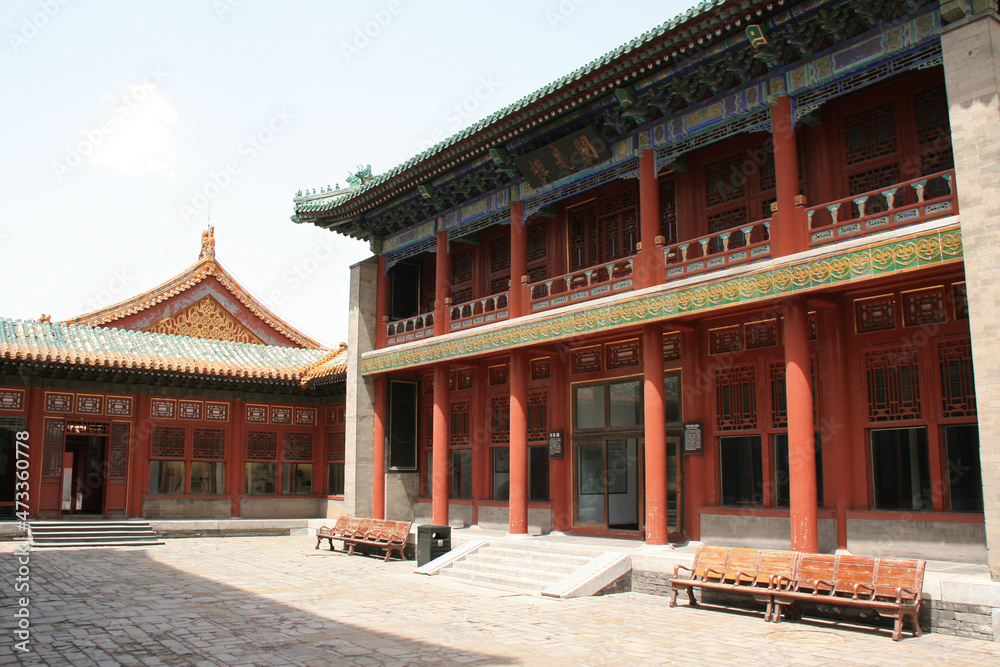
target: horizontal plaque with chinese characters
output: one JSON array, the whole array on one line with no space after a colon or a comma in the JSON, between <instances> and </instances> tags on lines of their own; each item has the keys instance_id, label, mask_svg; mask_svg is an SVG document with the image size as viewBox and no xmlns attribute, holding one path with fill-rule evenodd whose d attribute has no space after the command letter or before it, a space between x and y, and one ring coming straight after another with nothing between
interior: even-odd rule
<instances>
[{"instance_id":1,"label":"horizontal plaque with chinese characters","mask_svg":"<svg viewBox=\"0 0 1000 667\"><path fill-rule=\"evenodd\" d=\"M588 127L520 157L515 159L515 164L533 188L539 188L602 163L611 157L606 144L597 134L593 128Z\"/></svg>"}]
</instances>

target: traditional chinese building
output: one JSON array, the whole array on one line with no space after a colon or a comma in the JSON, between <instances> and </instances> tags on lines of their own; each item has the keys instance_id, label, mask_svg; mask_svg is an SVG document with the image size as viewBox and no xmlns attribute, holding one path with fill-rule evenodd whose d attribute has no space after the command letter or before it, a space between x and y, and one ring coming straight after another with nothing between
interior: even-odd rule
<instances>
[{"instance_id":1,"label":"traditional chinese building","mask_svg":"<svg viewBox=\"0 0 1000 667\"><path fill-rule=\"evenodd\" d=\"M33 517L84 515L149 518L269 518L326 516L328 499L343 496L345 347L330 351L274 314L242 287L215 258L212 229L205 232L198 261L170 280L138 296L66 322L0 320L0 510L10 518L16 508L15 483L15 432L27 430L30 438L29 514Z\"/></svg>"},{"instance_id":2,"label":"traditional chinese building","mask_svg":"<svg viewBox=\"0 0 1000 667\"><path fill-rule=\"evenodd\" d=\"M977 412L998 396L997 312L989 281L998 244L987 231L997 210L998 56L992 46L1000 35L995 2L842 0L715 0L665 23L379 176L360 176L346 190L298 193L293 220L369 241L376 257L353 267L347 387L347 508L350 513L507 528L513 535L538 530L634 538L656 546L673 539L986 562L1000 579L1000 416Z\"/></svg>"}]
</instances>

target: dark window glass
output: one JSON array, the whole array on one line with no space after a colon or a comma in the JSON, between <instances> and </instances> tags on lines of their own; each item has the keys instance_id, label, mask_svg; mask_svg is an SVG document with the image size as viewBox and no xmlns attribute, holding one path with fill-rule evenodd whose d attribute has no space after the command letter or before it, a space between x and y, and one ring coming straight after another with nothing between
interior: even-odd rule
<instances>
[{"instance_id":1,"label":"dark window glass","mask_svg":"<svg viewBox=\"0 0 1000 667\"><path fill-rule=\"evenodd\" d=\"M763 499L761 440L759 435L719 437L721 468L722 490L722 505L750 505L759 506Z\"/></svg>"},{"instance_id":2,"label":"dark window glass","mask_svg":"<svg viewBox=\"0 0 1000 667\"><path fill-rule=\"evenodd\" d=\"M946 460L946 468L944 472L947 478L951 510L959 512L983 512L982 479L979 440L979 432L977 423L944 427L944 440Z\"/></svg>"},{"instance_id":3,"label":"dark window glass","mask_svg":"<svg viewBox=\"0 0 1000 667\"><path fill-rule=\"evenodd\" d=\"M882 429L870 431L872 470L874 493L874 508L882 510L926 510L931 508L927 437L926 427L916 428Z\"/></svg>"}]
</instances>

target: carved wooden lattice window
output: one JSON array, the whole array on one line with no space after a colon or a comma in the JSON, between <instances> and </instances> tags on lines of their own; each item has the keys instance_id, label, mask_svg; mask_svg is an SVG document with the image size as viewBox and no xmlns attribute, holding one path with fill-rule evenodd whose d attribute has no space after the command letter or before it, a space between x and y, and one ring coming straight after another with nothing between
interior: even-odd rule
<instances>
[{"instance_id":1,"label":"carved wooden lattice window","mask_svg":"<svg viewBox=\"0 0 1000 667\"><path fill-rule=\"evenodd\" d=\"M880 157L889 156L896 152L898 144L894 108L891 102L850 115L844 119L844 131L847 165L853 165Z\"/></svg>"},{"instance_id":2,"label":"carved wooden lattice window","mask_svg":"<svg viewBox=\"0 0 1000 667\"><path fill-rule=\"evenodd\" d=\"M220 429L203 429L195 428L193 435L193 459L202 459L225 460L225 431Z\"/></svg>"},{"instance_id":3,"label":"carved wooden lattice window","mask_svg":"<svg viewBox=\"0 0 1000 667\"><path fill-rule=\"evenodd\" d=\"M474 259L472 250L452 254L452 264L451 297L453 305L468 302L474 298L472 284Z\"/></svg>"},{"instance_id":4,"label":"carved wooden lattice window","mask_svg":"<svg viewBox=\"0 0 1000 667\"><path fill-rule=\"evenodd\" d=\"M509 444L510 438L510 401L509 396L495 396L491 398L491 443L495 445L498 444Z\"/></svg>"},{"instance_id":5,"label":"carved wooden lattice window","mask_svg":"<svg viewBox=\"0 0 1000 667\"><path fill-rule=\"evenodd\" d=\"M286 433L284 440L284 461L312 461L313 455L313 443L312 434L306 433Z\"/></svg>"},{"instance_id":6,"label":"carved wooden lattice window","mask_svg":"<svg viewBox=\"0 0 1000 667\"><path fill-rule=\"evenodd\" d=\"M965 283L957 283L953 285L954 303L954 308L955 318L960 320L969 318L967 295L966 287Z\"/></svg>"},{"instance_id":7,"label":"carved wooden lattice window","mask_svg":"<svg viewBox=\"0 0 1000 667\"><path fill-rule=\"evenodd\" d=\"M509 236L503 235L493 240L490 247L490 262L491 272L496 272L510 269L510 257L511 249Z\"/></svg>"},{"instance_id":8,"label":"carved wooden lattice window","mask_svg":"<svg viewBox=\"0 0 1000 667\"><path fill-rule=\"evenodd\" d=\"M948 105L944 85L939 85L932 88L914 93L913 98L914 115L916 119L917 133L917 142L922 145L943 141L950 147L950 140L951 136Z\"/></svg>"},{"instance_id":9,"label":"carved wooden lattice window","mask_svg":"<svg viewBox=\"0 0 1000 667\"><path fill-rule=\"evenodd\" d=\"M866 192L879 191L903 180L900 173L900 168L896 162L853 174L848 178L850 195L859 195ZM869 196L865 204L865 215L886 211L886 202L882 196ZM852 202L852 215L858 216L860 212L857 205ZM902 194L907 194L904 190Z\"/></svg>"},{"instance_id":10,"label":"carved wooden lattice window","mask_svg":"<svg viewBox=\"0 0 1000 667\"><path fill-rule=\"evenodd\" d=\"M531 378L534 380L545 379L551 377L551 362L550 358L546 357L545 358L535 359L531 361Z\"/></svg>"},{"instance_id":11,"label":"carved wooden lattice window","mask_svg":"<svg viewBox=\"0 0 1000 667\"><path fill-rule=\"evenodd\" d=\"M345 462L346 439L345 433L339 432L334 432L327 435L327 462Z\"/></svg>"},{"instance_id":12,"label":"carved wooden lattice window","mask_svg":"<svg viewBox=\"0 0 1000 667\"><path fill-rule=\"evenodd\" d=\"M944 342L938 345L938 354L941 376L942 416L947 417L971 417L977 415L977 409L970 338Z\"/></svg>"},{"instance_id":13,"label":"carved wooden lattice window","mask_svg":"<svg viewBox=\"0 0 1000 667\"><path fill-rule=\"evenodd\" d=\"M423 422L424 440L425 447L429 449L433 447L433 405L427 405L424 409L424 418Z\"/></svg>"},{"instance_id":14,"label":"carved wooden lattice window","mask_svg":"<svg viewBox=\"0 0 1000 667\"><path fill-rule=\"evenodd\" d=\"M664 361L673 361L681 359L681 338L679 334L674 333L672 334L665 334L663 337L663 351Z\"/></svg>"},{"instance_id":15,"label":"carved wooden lattice window","mask_svg":"<svg viewBox=\"0 0 1000 667\"><path fill-rule=\"evenodd\" d=\"M749 430L757 429L757 423L755 366L743 366L717 370L716 375L717 397L718 404L717 413L717 426L719 431Z\"/></svg>"},{"instance_id":16,"label":"carved wooden lattice window","mask_svg":"<svg viewBox=\"0 0 1000 667\"><path fill-rule=\"evenodd\" d=\"M247 436L247 459L261 461L277 461L277 434L272 432L248 431Z\"/></svg>"},{"instance_id":17,"label":"carved wooden lattice window","mask_svg":"<svg viewBox=\"0 0 1000 667\"><path fill-rule=\"evenodd\" d=\"M855 301L856 328L857 333L865 333L883 330L895 329L895 294L889 294Z\"/></svg>"},{"instance_id":18,"label":"carved wooden lattice window","mask_svg":"<svg viewBox=\"0 0 1000 667\"><path fill-rule=\"evenodd\" d=\"M940 323L946 322L944 286L940 286L917 291L905 292L902 295L905 326L916 326Z\"/></svg>"},{"instance_id":19,"label":"carved wooden lattice window","mask_svg":"<svg viewBox=\"0 0 1000 667\"><path fill-rule=\"evenodd\" d=\"M741 173L740 166L743 159L743 155L737 155L711 163L705 167L706 189L706 206L712 207L727 203L741 200L746 197L746 180Z\"/></svg>"},{"instance_id":20,"label":"carved wooden lattice window","mask_svg":"<svg viewBox=\"0 0 1000 667\"><path fill-rule=\"evenodd\" d=\"M158 458L184 458L185 434L185 429L176 427L157 427L153 429L151 437L151 457Z\"/></svg>"},{"instance_id":21,"label":"carved wooden lattice window","mask_svg":"<svg viewBox=\"0 0 1000 667\"><path fill-rule=\"evenodd\" d=\"M474 373L473 369L463 369L458 371L458 384L457 388L459 391L472 390L474 378Z\"/></svg>"},{"instance_id":22,"label":"carved wooden lattice window","mask_svg":"<svg viewBox=\"0 0 1000 667\"><path fill-rule=\"evenodd\" d=\"M543 442L547 441L547 392L543 391L529 392L528 401L527 421L528 423L528 442Z\"/></svg>"},{"instance_id":23,"label":"carved wooden lattice window","mask_svg":"<svg viewBox=\"0 0 1000 667\"><path fill-rule=\"evenodd\" d=\"M548 266L544 264L528 269L529 282L533 283L537 283L548 279ZM532 290L532 298L544 298L547 294L547 288L543 285L536 285Z\"/></svg>"},{"instance_id":24,"label":"carved wooden lattice window","mask_svg":"<svg viewBox=\"0 0 1000 667\"><path fill-rule=\"evenodd\" d=\"M665 237L667 245L677 242L676 221L676 200L675 179L672 175L659 178L660 235Z\"/></svg>"},{"instance_id":25,"label":"carved wooden lattice window","mask_svg":"<svg viewBox=\"0 0 1000 667\"><path fill-rule=\"evenodd\" d=\"M125 478L127 474L127 458L129 434L129 425L121 423L113 423L111 429L111 436L110 441L108 474L110 478Z\"/></svg>"},{"instance_id":26,"label":"carved wooden lattice window","mask_svg":"<svg viewBox=\"0 0 1000 667\"><path fill-rule=\"evenodd\" d=\"M508 367L505 363L504 365L493 366L489 368L489 382L490 386L499 386L507 384L508 378Z\"/></svg>"},{"instance_id":27,"label":"carved wooden lattice window","mask_svg":"<svg viewBox=\"0 0 1000 667\"><path fill-rule=\"evenodd\" d=\"M451 402L451 426L449 436L450 446L454 447L461 446L468 446L470 442L471 419L470 410L470 400L462 400Z\"/></svg>"},{"instance_id":28,"label":"carved wooden lattice window","mask_svg":"<svg viewBox=\"0 0 1000 667\"><path fill-rule=\"evenodd\" d=\"M547 238L545 222L532 224L528 229L526 238L527 254L527 261L530 262L547 259L548 255L547 250Z\"/></svg>"},{"instance_id":29,"label":"carved wooden lattice window","mask_svg":"<svg viewBox=\"0 0 1000 667\"><path fill-rule=\"evenodd\" d=\"M787 428L786 369L784 363L776 363L770 365L771 401L772 415L771 424L772 428Z\"/></svg>"},{"instance_id":30,"label":"carved wooden lattice window","mask_svg":"<svg viewBox=\"0 0 1000 667\"><path fill-rule=\"evenodd\" d=\"M491 279L490 284L490 295L497 295L508 291L510 283L510 276L509 274L496 277ZM489 302L487 305L487 309L489 309L493 306Z\"/></svg>"},{"instance_id":31,"label":"carved wooden lattice window","mask_svg":"<svg viewBox=\"0 0 1000 667\"><path fill-rule=\"evenodd\" d=\"M45 420L44 431L44 451L43 476L59 476L61 472L62 457L64 446L65 423L61 420Z\"/></svg>"},{"instance_id":32,"label":"carved wooden lattice window","mask_svg":"<svg viewBox=\"0 0 1000 667\"><path fill-rule=\"evenodd\" d=\"M921 408L919 377L919 367L915 349L901 347L865 352L865 364L868 392L868 403L869 421L876 422L919 419L922 413Z\"/></svg>"},{"instance_id":33,"label":"carved wooden lattice window","mask_svg":"<svg viewBox=\"0 0 1000 667\"><path fill-rule=\"evenodd\" d=\"M629 191L598 200L570 210L569 214L571 270L578 270L633 255L638 241L637 195L635 191Z\"/></svg>"},{"instance_id":34,"label":"carved wooden lattice window","mask_svg":"<svg viewBox=\"0 0 1000 667\"><path fill-rule=\"evenodd\" d=\"M745 205L737 208L708 215L709 232L713 234L738 227L747 226L747 211ZM729 237L729 249L745 246L745 239L742 233L736 228ZM718 253L723 251L724 245L718 237L710 239L709 253Z\"/></svg>"}]
</instances>

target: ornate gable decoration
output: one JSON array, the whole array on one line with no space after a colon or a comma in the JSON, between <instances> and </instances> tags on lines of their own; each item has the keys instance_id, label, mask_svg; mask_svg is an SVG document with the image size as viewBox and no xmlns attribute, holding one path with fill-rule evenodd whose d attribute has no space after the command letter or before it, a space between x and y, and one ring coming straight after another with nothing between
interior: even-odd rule
<instances>
[{"instance_id":1,"label":"ornate gable decoration","mask_svg":"<svg viewBox=\"0 0 1000 667\"><path fill-rule=\"evenodd\" d=\"M207 296L180 312L164 319L144 331L253 344L264 344L261 340L246 327L240 323L214 299Z\"/></svg>"}]
</instances>

